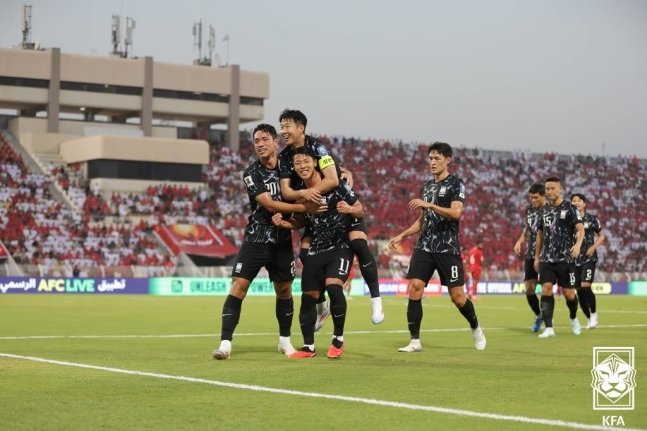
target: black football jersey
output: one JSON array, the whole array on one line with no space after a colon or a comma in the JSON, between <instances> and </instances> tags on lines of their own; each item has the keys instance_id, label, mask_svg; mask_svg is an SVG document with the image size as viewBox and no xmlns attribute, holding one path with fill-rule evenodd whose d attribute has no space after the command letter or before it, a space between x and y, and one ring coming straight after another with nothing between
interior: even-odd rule
<instances>
[{"instance_id":1,"label":"black football jersey","mask_svg":"<svg viewBox=\"0 0 647 431\"><path fill-rule=\"evenodd\" d=\"M306 220L313 233L313 238L307 255L313 255L327 251L336 248L346 248L351 247L348 238L348 226L352 219L349 215L339 213L336 209L337 202L345 201L352 206L358 199L352 190L343 181L339 186L322 197L326 200L328 207L326 212L318 215L306 214Z\"/></svg>"},{"instance_id":2,"label":"black football jersey","mask_svg":"<svg viewBox=\"0 0 647 431\"><path fill-rule=\"evenodd\" d=\"M459 220L449 218L441 215L430 209L424 209L423 223L419 237L415 244L415 248L431 253L439 253L460 255L461 251L459 240ZM437 205L441 207L450 208L453 201L465 202L465 186L461 179L453 175L449 176L439 182L433 179L424 184L421 194L423 200Z\"/></svg>"},{"instance_id":3,"label":"black football jersey","mask_svg":"<svg viewBox=\"0 0 647 431\"><path fill-rule=\"evenodd\" d=\"M526 253L526 259L534 260L535 250L536 246L536 242L539 220L541 217L542 207L538 208L533 207L532 205L528 205L526 209L526 230L528 235L527 239L527 243L528 247Z\"/></svg>"},{"instance_id":4,"label":"black football jersey","mask_svg":"<svg viewBox=\"0 0 647 431\"><path fill-rule=\"evenodd\" d=\"M280 166L280 179L290 178L291 187L296 190L304 188L303 182L294 169L293 157L296 149L290 145L283 149L279 154ZM326 145L318 141L314 138L310 136L306 136L305 145L316 157L316 168L320 171L331 165L335 165L339 177L341 174L339 166Z\"/></svg>"},{"instance_id":5,"label":"black football jersey","mask_svg":"<svg viewBox=\"0 0 647 431\"><path fill-rule=\"evenodd\" d=\"M261 205L256 201L256 197L262 193L269 192L273 201L282 201L279 179L279 168L273 169L268 169L261 164L258 160L249 166L245 171L243 175L243 180L245 184L249 198L251 209L251 213L248 219L248 223L245 230L244 241L248 242L265 243L275 244L284 241L291 241L291 234L289 230L279 228L274 225L271 220L273 213L269 212Z\"/></svg>"},{"instance_id":6,"label":"black football jersey","mask_svg":"<svg viewBox=\"0 0 647 431\"><path fill-rule=\"evenodd\" d=\"M576 260L576 265L581 265L585 263L593 263L598 261L597 250L590 256L586 256L586 251L594 244L596 235L599 234L602 228L599 219L594 215L586 213L582 217L582 221L584 225L585 234L580 254Z\"/></svg>"},{"instance_id":7,"label":"black football jersey","mask_svg":"<svg viewBox=\"0 0 647 431\"><path fill-rule=\"evenodd\" d=\"M576 207L571 202L564 200L560 205L554 206L550 204L546 204L542 210L542 215L539 221L538 229L542 231L543 235L543 242L540 257L540 262L557 263L574 263L570 250L576 242L576 225L582 222Z\"/></svg>"}]
</instances>

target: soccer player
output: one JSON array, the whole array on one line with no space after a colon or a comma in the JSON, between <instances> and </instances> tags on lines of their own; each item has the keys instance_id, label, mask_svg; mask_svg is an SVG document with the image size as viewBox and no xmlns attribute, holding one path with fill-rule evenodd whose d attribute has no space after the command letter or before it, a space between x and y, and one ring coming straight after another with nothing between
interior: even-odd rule
<instances>
[{"instance_id":1,"label":"soccer player","mask_svg":"<svg viewBox=\"0 0 647 431\"><path fill-rule=\"evenodd\" d=\"M409 283L408 287L409 297L407 312L407 319L411 340L408 345L397 350L401 352L421 352L420 329L423 313L421 302L426 284L437 269L442 284L447 286L451 300L468 322L472 331L474 344L477 350L484 350L486 346L486 339L478 321L473 304L464 294L464 268L462 263L459 236L459 220L464 210L465 188L463 181L448 171L448 166L451 162L453 153L451 146L446 143L436 142L430 146L427 155L432 178L422 186L421 199L412 199L408 205L411 210L422 209L420 216L410 227L388 241L389 248L395 250L398 244L406 237L421 233L415 244L407 276Z\"/></svg>"},{"instance_id":2,"label":"soccer player","mask_svg":"<svg viewBox=\"0 0 647 431\"><path fill-rule=\"evenodd\" d=\"M553 287L557 282L562 288L564 297L568 306L572 332L576 335L581 335L581 327L577 317L578 303L575 290L575 269L574 260L579 254L584 235L584 229L581 218L573 204L562 197L563 190L560 177L552 176L545 180L545 194L549 203L544 206L539 220L535 251L534 267L539 274L539 279L542 283L541 312L546 329L537 337L542 338L554 337L553 318L554 304Z\"/></svg>"},{"instance_id":3,"label":"soccer player","mask_svg":"<svg viewBox=\"0 0 647 431\"><path fill-rule=\"evenodd\" d=\"M306 116L300 111L286 109L281 113L279 118L281 134L288 146L278 155L281 162L281 192L286 201L298 201L302 199L318 202L324 194L333 190L340 184L341 171L331 153L325 145L305 133L307 122ZM379 289L379 282L376 261L368 246L367 229L363 219L359 217L353 219L349 226L348 234L351 247L358 260L361 273L368 286L371 297L372 312L371 319L374 324L379 324L384 320L384 316ZM301 178L295 172L293 161L295 150L302 147L306 147L315 155L317 167L322 176L322 180L312 187L305 187ZM323 294L318 306L317 331L321 326L329 314ZM305 250L309 241L309 233L307 229L302 238L302 247L301 258L306 258L307 254Z\"/></svg>"},{"instance_id":4,"label":"soccer player","mask_svg":"<svg viewBox=\"0 0 647 431\"><path fill-rule=\"evenodd\" d=\"M267 269L276 293L276 315L279 325L279 351L287 355L295 351L290 340L290 331L294 309L291 288L295 273L295 264L291 241L291 231L277 228L272 221L272 214L277 213L303 212L308 210L316 211L319 206L310 204L294 204L283 202L280 192L277 149L278 141L277 132L273 126L266 124L260 124L253 130L253 141L258 160L252 163L244 172L243 178L250 201L251 211L246 228L243 243L236 258L232 272L232 286L223 306L220 346L212 352L213 358L220 360L229 358L231 354L233 333L240 319L242 302L252 281L263 266Z\"/></svg>"},{"instance_id":5,"label":"soccer player","mask_svg":"<svg viewBox=\"0 0 647 431\"><path fill-rule=\"evenodd\" d=\"M349 217L358 218L363 216L363 208L357 197L343 181L334 190L323 193L322 198L326 201L327 209L326 213L315 215L307 215L305 220L297 218L287 221L275 216L273 220L279 227L295 229L303 227L304 223L308 224L312 233L312 241L308 250L302 274L302 298L299 319L305 347L287 356L291 358L310 358L316 356L314 337L314 329L317 316L316 305L323 286L332 300L330 306L334 327L333 338L327 356L334 359L341 357L344 349L344 339L343 334L347 308L346 299L343 290L343 285L347 279L353 259L353 253L347 233ZM295 150L293 158L295 170L308 188L314 188L323 181L323 177L316 169L316 155L306 147L301 147Z\"/></svg>"},{"instance_id":6,"label":"soccer player","mask_svg":"<svg viewBox=\"0 0 647 431\"><path fill-rule=\"evenodd\" d=\"M587 203L585 196L579 192L571 196L571 201L577 209L582 219L584 227L584 238L580 254L576 259L576 269L575 274L576 286L580 306L588 320L587 329L594 329L598 324L598 316L596 306L596 298L591 286L594 278L596 266L598 260L597 253L597 248L605 241L605 236L598 218L594 215L586 212Z\"/></svg>"},{"instance_id":7,"label":"soccer player","mask_svg":"<svg viewBox=\"0 0 647 431\"><path fill-rule=\"evenodd\" d=\"M543 320L538 298L535 292L538 281L538 274L534 267L534 259L536 243L537 229L542 210L546 202L545 195L545 188L544 184L536 183L529 188L528 195L530 203L526 208L526 223L521 235L515 244L514 249L515 253L520 257L523 244L527 241L527 249L524 261L524 282L527 302L535 316L535 321L531 328L532 332L539 332Z\"/></svg>"},{"instance_id":8,"label":"soccer player","mask_svg":"<svg viewBox=\"0 0 647 431\"><path fill-rule=\"evenodd\" d=\"M472 300L477 300L477 288L481 276L483 265L483 241L479 238L476 242L475 246L469 250L468 255L469 269L471 278L471 282L468 286L467 293L468 298Z\"/></svg>"}]
</instances>

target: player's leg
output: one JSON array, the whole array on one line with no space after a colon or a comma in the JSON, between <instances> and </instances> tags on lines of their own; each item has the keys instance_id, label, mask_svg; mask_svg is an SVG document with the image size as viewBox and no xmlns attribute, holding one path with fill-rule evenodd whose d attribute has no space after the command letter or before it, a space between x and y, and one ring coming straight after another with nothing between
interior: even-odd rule
<instances>
[{"instance_id":1,"label":"player's leg","mask_svg":"<svg viewBox=\"0 0 647 431\"><path fill-rule=\"evenodd\" d=\"M579 304L582 311L585 316L590 320L590 313L588 301L588 295L582 291L582 275L583 267L580 265L575 265L575 287Z\"/></svg>"},{"instance_id":2,"label":"player's leg","mask_svg":"<svg viewBox=\"0 0 647 431\"><path fill-rule=\"evenodd\" d=\"M323 281L323 274L321 261L317 255L312 256L308 256L302 272L302 292L299 319L301 331L305 345L300 349L293 353L288 355L289 358L310 358L316 356L314 332L315 324L317 317L317 311L316 307L317 301L321 293L321 288Z\"/></svg>"},{"instance_id":3,"label":"player's leg","mask_svg":"<svg viewBox=\"0 0 647 431\"><path fill-rule=\"evenodd\" d=\"M295 352L290 340L291 332L291 328L294 312L294 306L292 294L292 283L295 276L295 264L291 243L276 245L272 258L272 263L267 267L271 281L273 281L276 297L275 312L279 327L279 339L278 348L279 352L288 355Z\"/></svg>"},{"instance_id":4,"label":"player's leg","mask_svg":"<svg viewBox=\"0 0 647 431\"><path fill-rule=\"evenodd\" d=\"M222 311L221 338L220 346L212 352L213 358L220 360L229 358L231 354L233 334L240 318L242 304L252 280L256 277L261 267L267 263L267 259L270 255L267 244L248 243L244 242L236 258L232 271L232 285L223 305Z\"/></svg>"},{"instance_id":5,"label":"player's leg","mask_svg":"<svg viewBox=\"0 0 647 431\"><path fill-rule=\"evenodd\" d=\"M366 228L363 219L354 219L359 221L352 224L349 233L349 239L354 253L357 257L360 270L370 292L372 309L371 319L374 324L382 323L384 316L381 297L379 290L379 279L376 261L368 246Z\"/></svg>"},{"instance_id":6,"label":"player's leg","mask_svg":"<svg viewBox=\"0 0 647 431\"><path fill-rule=\"evenodd\" d=\"M475 309L472 301L465 295L464 290L465 279L462 261L458 255L452 255L434 254L433 257L435 259L441 283L447 286L450 298L461 314L467 321L472 331L474 345L477 350L484 350L486 346L486 339L482 330L479 324Z\"/></svg>"},{"instance_id":7,"label":"player's leg","mask_svg":"<svg viewBox=\"0 0 647 431\"><path fill-rule=\"evenodd\" d=\"M330 311L329 304L326 299L324 287L322 282L319 296L317 299L316 309L317 313L317 318L315 324L315 332L319 331L323 326L325 322L330 315ZM308 252L312 239L312 234L310 227L306 227L301 239L301 249L299 254L299 258L304 266L308 256Z\"/></svg>"},{"instance_id":8,"label":"player's leg","mask_svg":"<svg viewBox=\"0 0 647 431\"><path fill-rule=\"evenodd\" d=\"M539 299L535 293L536 287L538 280L538 275L534 268L534 261L531 259L526 259L524 263L524 281L526 297L528 304L535 316L535 321L531 329L534 332L538 332L541 327L543 320L539 303Z\"/></svg>"},{"instance_id":9,"label":"player's leg","mask_svg":"<svg viewBox=\"0 0 647 431\"><path fill-rule=\"evenodd\" d=\"M231 356L233 334L236 327L239 322L240 318L242 302L252 281L242 278L234 278L232 282L232 286L229 294L225 300L222 311L221 339L220 346L211 353L216 360L227 359Z\"/></svg>"},{"instance_id":10,"label":"player's leg","mask_svg":"<svg viewBox=\"0 0 647 431\"><path fill-rule=\"evenodd\" d=\"M406 346L398 349L399 352L404 352L408 353L415 352L419 352L423 350L420 339L420 329L423 316L422 299L424 292L424 288L436 269L430 253L415 249L410 261L409 269L407 275L409 282L408 289L409 295L407 309L407 317L408 327L410 334L410 343Z\"/></svg>"},{"instance_id":11,"label":"player's leg","mask_svg":"<svg viewBox=\"0 0 647 431\"><path fill-rule=\"evenodd\" d=\"M596 265L595 263L589 263L582 266L582 271L581 275L582 279L581 286L581 290L585 297L587 302L589 314L588 316L589 320L587 325L587 329L594 329L598 324L598 319L596 295L592 289L592 283L593 283Z\"/></svg>"},{"instance_id":12,"label":"player's leg","mask_svg":"<svg viewBox=\"0 0 647 431\"><path fill-rule=\"evenodd\" d=\"M553 287L557 280L557 276L551 263L540 262L539 267L539 278L542 283L542 293L540 303L541 314L543 318L545 327L544 331L537 336L540 338L547 338L555 336L553 325L554 299L553 292Z\"/></svg>"},{"instance_id":13,"label":"player's leg","mask_svg":"<svg viewBox=\"0 0 647 431\"><path fill-rule=\"evenodd\" d=\"M581 326L577 318L578 302L575 287L575 264L562 263L557 265L558 271L558 283L562 286L562 290L569 312L569 316L571 323L572 332L576 335L581 335Z\"/></svg>"},{"instance_id":14,"label":"player's leg","mask_svg":"<svg viewBox=\"0 0 647 431\"><path fill-rule=\"evenodd\" d=\"M338 249L325 253L330 255L325 271L325 286L331 300L330 306L334 327L333 337L329 349L327 356L334 359L340 358L344 349L344 329L347 312L347 305L345 296L343 292L343 285L348 276L353 259L353 252L348 249Z\"/></svg>"}]
</instances>

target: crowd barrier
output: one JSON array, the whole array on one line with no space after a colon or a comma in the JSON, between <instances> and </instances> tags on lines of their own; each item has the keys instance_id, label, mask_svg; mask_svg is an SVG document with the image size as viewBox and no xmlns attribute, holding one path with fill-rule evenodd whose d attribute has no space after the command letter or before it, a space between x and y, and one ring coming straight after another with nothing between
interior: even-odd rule
<instances>
[{"instance_id":1,"label":"crowd barrier","mask_svg":"<svg viewBox=\"0 0 647 431\"><path fill-rule=\"evenodd\" d=\"M63 278L41 277L0 277L0 294L146 294L160 296L227 296L231 283L231 278L160 277L144 278ZM593 283L592 288L596 294L604 295L611 294L647 296L647 280L623 282L605 282ZM522 282L479 282L477 291L478 295L524 294L525 288ZM384 295L407 296L407 280L380 279L380 292ZM268 278L258 278L252 282L247 295L262 296L271 296L275 294L272 284ZM439 296L447 293L447 287L441 286L438 280L432 278L425 290L425 296ZM354 279L351 283L351 295L368 295L369 291L362 279ZM293 284L293 292L297 294L301 293L301 278L296 278ZM537 294L541 291L540 286L536 287Z\"/></svg>"}]
</instances>

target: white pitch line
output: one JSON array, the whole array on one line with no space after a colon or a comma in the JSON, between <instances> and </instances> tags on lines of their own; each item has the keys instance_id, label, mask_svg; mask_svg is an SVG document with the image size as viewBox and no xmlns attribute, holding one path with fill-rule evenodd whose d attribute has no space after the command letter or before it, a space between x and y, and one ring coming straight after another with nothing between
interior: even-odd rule
<instances>
[{"instance_id":1,"label":"white pitch line","mask_svg":"<svg viewBox=\"0 0 647 431\"><path fill-rule=\"evenodd\" d=\"M53 360L39 357L16 355L8 353L0 353L0 357L3 357L64 366L103 371L114 373L203 384L237 389L323 399L352 402L371 405L454 415L489 419L503 421L555 426L574 429L593 430L602 430L647 431L643 429L629 428L619 428L559 420L497 414L434 406L430 406L367 398L292 390L237 383L225 382L185 376L181 376L100 366L64 361Z\"/></svg>"},{"instance_id":2,"label":"white pitch line","mask_svg":"<svg viewBox=\"0 0 647 431\"><path fill-rule=\"evenodd\" d=\"M116 334L96 335L44 335L22 336L0 336L0 341L6 340L61 339L126 339L130 338L134 339L145 338L191 338L210 337L219 338L216 332L211 334L126 334L120 335ZM370 335L383 334L392 334L409 333L409 330L363 330L361 331L346 331L345 335L372 334ZM467 332L470 328L440 328L438 329L421 329L420 332L427 333L458 332ZM647 327L647 324L628 324L624 325L600 325L596 328L642 328ZM275 336L276 332L265 332L261 333L236 333L236 337L251 336ZM484 331L494 331L514 329L518 329L521 327L484 327ZM555 326L558 328L567 328L567 326ZM329 334L327 331L323 334Z\"/></svg>"}]
</instances>

